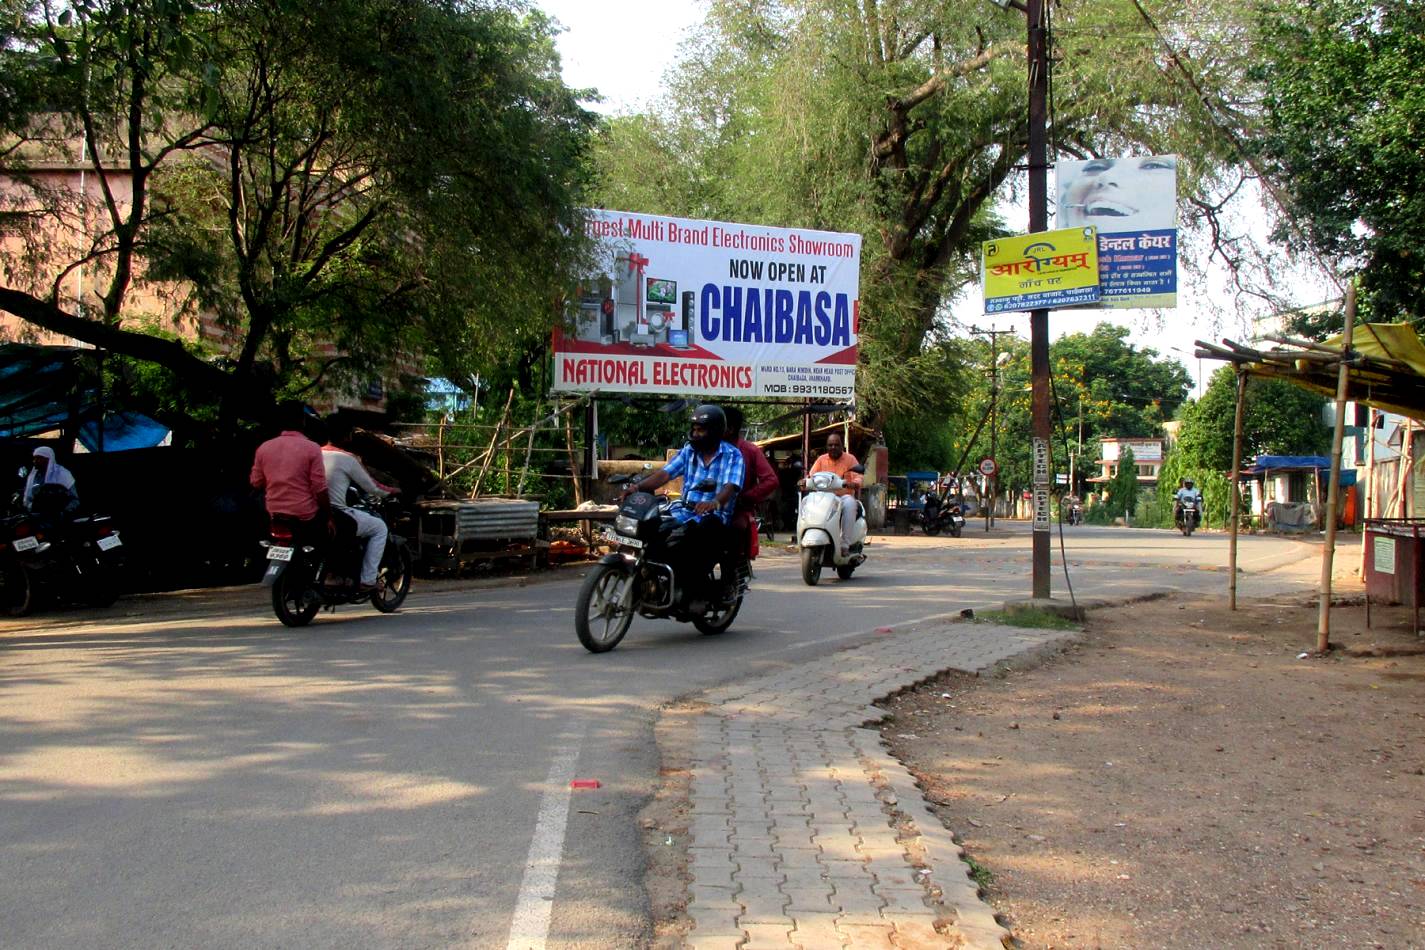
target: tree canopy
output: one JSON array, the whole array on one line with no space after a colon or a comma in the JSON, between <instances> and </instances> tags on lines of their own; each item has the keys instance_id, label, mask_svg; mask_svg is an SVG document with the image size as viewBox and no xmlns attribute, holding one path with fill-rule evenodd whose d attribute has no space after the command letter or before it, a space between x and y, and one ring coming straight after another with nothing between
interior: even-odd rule
<instances>
[{"instance_id":1,"label":"tree canopy","mask_svg":"<svg viewBox=\"0 0 1425 950\"><path fill-rule=\"evenodd\" d=\"M0 119L14 147L0 158L0 173L33 186L10 211L25 211L31 237L49 235L45 253L8 259L0 306L40 327L169 367L190 389L224 400L229 417L280 392L305 392L330 370L360 379L421 355L456 377L539 344L583 248L582 210L591 173L587 149L596 119L561 80L549 22L515 1L474 4L448 0L342 0L314 5L258 0L202 4L182 0L82 3L54 16L51 4L14 3L0 76ZM87 209L35 173L36 159L61 155L82 137L85 164L103 197ZM214 316L225 337L202 346L159 338L145 322L190 319L199 312ZM81 265L102 297L101 320L81 319L63 278ZM136 281L187 293L157 316L131 294ZM84 247L54 237L55 224L83 220Z\"/></svg>"},{"instance_id":2,"label":"tree canopy","mask_svg":"<svg viewBox=\"0 0 1425 950\"><path fill-rule=\"evenodd\" d=\"M684 52L667 101L655 113L616 121L600 145L601 203L636 210L858 232L863 235L860 397L874 420L909 415L944 420L968 384L944 358L951 300L975 279L980 241L1010 228L993 215L994 200L1013 187L1027 148L1024 18L980 0L881 0L856 5L830 0L712 0L704 26ZM1229 148L1213 109L1218 91L1239 88L1243 75L1242 12L1235 3L1156 4L1155 20L1133 0L1053 4L1055 72L1051 140L1059 156L1171 151L1180 155L1183 193L1206 196L1226 178ZM1160 36L1188 37L1181 53L1192 58L1196 91L1172 68ZM1215 203L1206 199L1188 210L1206 213Z\"/></svg>"},{"instance_id":3,"label":"tree canopy","mask_svg":"<svg viewBox=\"0 0 1425 950\"><path fill-rule=\"evenodd\" d=\"M1425 7L1414 0L1266 0L1258 5L1262 38L1252 75L1262 86L1260 129L1252 142L1264 167L1288 202L1289 221L1275 235L1300 247L1309 246L1345 270L1360 270L1362 312L1376 319L1422 321L1421 289L1425 286L1425 263L1419 250L1425 243L1425 196L1415 183L1425 177L1425 156L1420 143L1425 120L1425 89L1419 79L1425 68Z\"/></svg>"}]
</instances>

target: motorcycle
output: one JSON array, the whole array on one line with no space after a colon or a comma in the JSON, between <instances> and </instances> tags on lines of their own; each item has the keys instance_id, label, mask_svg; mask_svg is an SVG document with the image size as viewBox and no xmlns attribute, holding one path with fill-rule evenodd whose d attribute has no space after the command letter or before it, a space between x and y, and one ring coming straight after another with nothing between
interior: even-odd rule
<instances>
[{"instance_id":1,"label":"motorcycle","mask_svg":"<svg viewBox=\"0 0 1425 950\"><path fill-rule=\"evenodd\" d=\"M943 503L939 495L932 490L922 495L922 507L916 514L916 520L928 536L935 537L943 531L957 538L961 536L965 524L965 520L961 506L947 502Z\"/></svg>"},{"instance_id":2,"label":"motorcycle","mask_svg":"<svg viewBox=\"0 0 1425 950\"><path fill-rule=\"evenodd\" d=\"M601 558L583 582L576 602L575 625L579 642L593 654L611 651L624 637L635 614L650 618L690 622L705 635L721 634L731 626L749 589L751 574L747 539L727 532L727 548L696 586L677 576L670 563L669 550L680 541L683 527L672 514L683 502L644 492L634 492L622 501L612 527L605 530L604 538L617 548ZM627 483L631 476L616 476L608 480L613 485ZM717 487L710 482L698 485L697 491L712 491Z\"/></svg>"},{"instance_id":3,"label":"motorcycle","mask_svg":"<svg viewBox=\"0 0 1425 950\"><path fill-rule=\"evenodd\" d=\"M268 565L261 584L270 589L274 613L283 624L290 627L306 626L323 607L332 612L339 605L368 601L382 614L397 611L410 592L413 576L413 559L406 538L389 531L374 590L360 590L359 580L364 544L354 533L354 524L338 512L333 512L338 525L336 538L303 536L303 532L312 530L309 524L280 517L270 518L270 540L263 542ZM351 505L383 519L392 528L400 508L389 499L377 505L363 499Z\"/></svg>"},{"instance_id":4,"label":"motorcycle","mask_svg":"<svg viewBox=\"0 0 1425 950\"><path fill-rule=\"evenodd\" d=\"M1084 522L1084 509L1081 502L1070 502L1067 508L1068 514L1067 521L1070 526L1082 525Z\"/></svg>"},{"instance_id":5,"label":"motorcycle","mask_svg":"<svg viewBox=\"0 0 1425 950\"><path fill-rule=\"evenodd\" d=\"M1177 527L1185 537L1191 536L1192 532L1200 525L1201 515L1199 506L1196 501L1185 501L1179 503L1176 520Z\"/></svg>"},{"instance_id":6,"label":"motorcycle","mask_svg":"<svg viewBox=\"0 0 1425 950\"><path fill-rule=\"evenodd\" d=\"M833 567L841 580L849 580L855 571L866 559L863 548L867 532L864 507L858 503L858 516L851 536L847 554L844 558L840 555L841 521L840 496L836 492L846 486L843 480L832 472L817 472L807 479L808 488L800 504L797 526L797 536L801 554L802 578L808 586L817 586L824 565ZM850 470L860 475L864 472L864 466L858 464Z\"/></svg>"},{"instance_id":7,"label":"motorcycle","mask_svg":"<svg viewBox=\"0 0 1425 950\"><path fill-rule=\"evenodd\" d=\"M69 492L57 486L41 486L35 494L32 511L10 515L0 525L0 611L11 616L28 616L44 599L72 599L94 607L108 607L119 598L124 545L110 516L93 515L70 518L61 510Z\"/></svg>"}]
</instances>

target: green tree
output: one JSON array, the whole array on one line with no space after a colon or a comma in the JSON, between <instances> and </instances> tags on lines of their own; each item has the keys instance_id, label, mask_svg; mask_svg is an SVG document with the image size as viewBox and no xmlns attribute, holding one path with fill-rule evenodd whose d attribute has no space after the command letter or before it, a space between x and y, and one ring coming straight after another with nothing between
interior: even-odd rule
<instances>
[{"instance_id":1,"label":"green tree","mask_svg":"<svg viewBox=\"0 0 1425 950\"><path fill-rule=\"evenodd\" d=\"M975 279L980 241L1006 229L991 211L1026 158L1024 19L981 0L882 0L854 5L838 0L713 0L703 27L677 66L671 95L655 115L617 123L601 144L602 195L639 210L861 232L864 236L860 394L872 420L904 413L948 416L956 390L936 349L947 334L946 304ZM1179 74L1167 68L1142 6L1126 1L1053 5L1057 38L1052 139L1059 154L1078 156L1129 151L1179 153L1184 194L1211 194L1227 153L1214 105L1236 99L1213 94L1240 84L1246 51L1238 42L1242 11L1230 2L1168 6L1153 23L1167 36L1189 36L1202 97L1182 86Z\"/></svg>"},{"instance_id":2,"label":"green tree","mask_svg":"<svg viewBox=\"0 0 1425 950\"><path fill-rule=\"evenodd\" d=\"M1135 458L1131 448L1125 446L1119 459L1116 472L1106 487L1106 499L1105 504L1109 514L1114 517L1122 515L1130 516L1136 509L1140 486Z\"/></svg>"},{"instance_id":3,"label":"green tree","mask_svg":"<svg viewBox=\"0 0 1425 950\"><path fill-rule=\"evenodd\" d=\"M1421 302L1425 265L1419 250L1425 243L1425 196L1413 182L1425 177L1425 157L1420 148L1421 130L1425 125L1425 90L1418 79L1425 70L1425 6L1413 0L1266 0L1258 4L1262 39L1252 77L1261 84L1260 128L1252 143L1263 166L1288 201L1290 222L1279 227L1276 237L1314 249L1343 268L1361 270L1361 311L1388 320L1404 317L1419 323L1425 315ZM1330 323L1331 330L1339 331L1339 317Z\"/></svg>"},{"instance_id":4,"label":"green tree","mask_svg":"<svg viewBox=\"0 0 1425 950\"><path fill-rule=\"evenodd\" d=\"M0 306L35 325L168 367L195 398L221 400L227 418L263 407L275 392L303 392L343 373L359 379L423 353L451 376L511 358L545 335L566 277L579 271L589 166L585 150L595 121L561 80L549 22L515 2L472 5L441 0L344 0L308 5L264 0L208 5L170 0L86 3L48 19L45 6L24 4L0 82L46 94L27 110L11 103L5 127L32 150L9 153L0 172L22 178L35 153L83 138L87 159L106 196L92 219L106 222L77 259L60 241L28 263L27 280L0 287ZM213 313L236 342L216 363L186 344L149 335L128 299L135 274L154 285L187 288L167 316ZM85 320L60 293L61 280L82 262L107 276L102 321ZM54 220L70 212L40 182L24 198ZM112 197L127 181L134 185L131 202Z\"/></svg>"}]
</instances>

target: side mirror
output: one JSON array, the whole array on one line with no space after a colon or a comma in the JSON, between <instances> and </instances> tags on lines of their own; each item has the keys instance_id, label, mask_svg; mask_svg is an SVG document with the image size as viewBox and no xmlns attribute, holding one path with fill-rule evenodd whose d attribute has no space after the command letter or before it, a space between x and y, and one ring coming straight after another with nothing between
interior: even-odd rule
<instances>
[{"instance_id":1,"label":"side mirror","mask_svg":"<svg viewBox=\"0 0 1425 950\"><path fill-rule=\"evenodd\" d=\"M632 476L625 474L618 474L609 477L607 480L609 484L616 485L627 483L628 481L632 480Z\"/></svg>"},{"instance_id":2,"label":"side mirror","mask_svg":"<svg viewBox=\"0 0 1425 950\"><path fill-rule=\"evenodd\" d=\"M853 472L857 474L865 474L865 466L862 464L858 464L854 466L848 471Z\"/></svg>"}]
</instances>

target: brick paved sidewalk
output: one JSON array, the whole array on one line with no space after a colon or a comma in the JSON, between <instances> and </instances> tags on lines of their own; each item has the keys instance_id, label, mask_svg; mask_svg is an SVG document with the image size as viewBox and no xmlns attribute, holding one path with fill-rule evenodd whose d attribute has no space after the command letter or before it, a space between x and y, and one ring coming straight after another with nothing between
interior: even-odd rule
<instances>
[{"instance_id":1,"label":"brick paved sidewalk","mask_svg":"<svg viewBox=\"0 0 1425 950\"><path fill-rule=\"evenodd\" d=\"M878 636L873 642L792 669L712 690L700 697L713 707L697 718L691 759L689 871L692 878L687 912L693 924L685 946L709 950L948 947L999 948L1009 936L980 897L952 835L932 815L908 772L885 750L873 725L886 715L871 703L947 670L983 672L1006 660L1066 644L1072 633L981 624L933 621Z\"/></svg>"}]
</instances>

